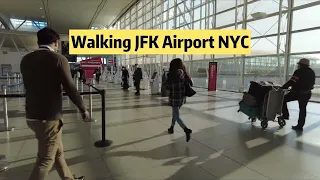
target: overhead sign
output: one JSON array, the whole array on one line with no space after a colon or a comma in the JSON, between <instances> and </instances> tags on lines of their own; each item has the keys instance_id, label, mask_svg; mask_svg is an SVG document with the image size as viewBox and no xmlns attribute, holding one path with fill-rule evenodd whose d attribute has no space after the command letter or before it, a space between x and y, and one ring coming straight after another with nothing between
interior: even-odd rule
<instances>
[{"instance_id":1,"label":"overhead sign","mask_svg":"<svg viewBox=\"0 0 320 180\"><path fill-rule=\"evenodd\" d=\"M97 58L92 58L81 61L80 62L81 69L83 67L101 67L102 63L102 61L100 57L95 57Z\"/></svg>"},{"instance_id":2,"label":"overhead sign","mask_svg":"<svg viewBox=\"0 0 320 180\"><path fill-rule=\"evenodd\" d=\"M80 68L84 70L86 78L93 78L94 71L97 69L99 69L103 70L103 65L101 57L94 57L96 58L85 59L87 60L80 61Z\"/></svg>"}]
</instances>

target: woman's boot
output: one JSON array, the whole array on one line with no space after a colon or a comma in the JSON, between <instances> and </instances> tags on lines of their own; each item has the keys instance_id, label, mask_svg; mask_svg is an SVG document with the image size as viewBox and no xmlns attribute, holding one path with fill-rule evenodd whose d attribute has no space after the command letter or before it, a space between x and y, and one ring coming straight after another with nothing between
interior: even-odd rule
<instances>
[{"instance_id":1,"label":"woman's boot","mask_svg":"<svg viewBox=\"0 0 320 180\"><path fill-rule=\"evenodd\" d=\"M184 128L184 132L186 133L186 140L188 143L191 138L191 136L192 130L187 128L188 127Z\"/></svg>"},{"instance_id":2,"label":"woman's boot","mask_svg":"<svg viewBox=\"0 0 320 180\"><path fill-rule=\"evenodd\" d=\"M172 125L168 130L168 134L173 134L174 132L174 127Z\"/></svg>"}]
</instances>

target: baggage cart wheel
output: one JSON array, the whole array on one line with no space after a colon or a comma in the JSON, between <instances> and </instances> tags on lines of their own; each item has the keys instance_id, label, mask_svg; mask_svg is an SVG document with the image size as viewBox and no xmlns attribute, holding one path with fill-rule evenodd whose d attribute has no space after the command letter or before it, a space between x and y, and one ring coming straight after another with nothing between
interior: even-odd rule
<instances>
[{"instance_id":1,"label":"baggage cart wheel","mask_svg":"<svg viewBox=\"0 0 320 180\"><path fill-rule=\"evenodd\" d=\"M281 117L278 117L278 124L282 127L286 125L286 121Z\"/></svg>"},{"instance_id":2,"label":"baggage cart wheel","mask_svg":"<svg viewBox=\"0 0 320 180\"><path fill-rule=\"evenodd\" d=\"M268 126L268 122L264 120L262 122L261 120L261 125L262 129L266 129Z\"/></svg>"}]
</instances>

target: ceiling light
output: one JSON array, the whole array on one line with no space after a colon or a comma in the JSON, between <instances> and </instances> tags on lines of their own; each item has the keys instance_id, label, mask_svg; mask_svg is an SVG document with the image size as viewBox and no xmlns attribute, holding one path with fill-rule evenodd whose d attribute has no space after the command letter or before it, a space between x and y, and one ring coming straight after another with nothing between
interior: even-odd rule
<instances>
[{"instance_id":1,"label":"ceiling light","mask_svg":"<svg viewBox=\"0 0 320 180\"><path fill-rule=\"evenodd\" d=\"M43 18L45 18L45 16L40 16Z\"/></svg>"},{"instance_id":2,"label":"ceiling light","mask_svg":"<svg viewBox=\"0 0 320 180\"><path fill-rule=\"evenodd\" d=\"M41 6L40 9L43 9Z\"/></svg>"},{"instance_id":3,"label":"ceiling light","mask_svg":"<svg viewBox=\"0 0 320 180\"><path fill-rule=\"evenodd\" d=\"M263 12L257 12L250 15L255 19L262 19L267 17L267 13Z\"/></svg>"}]
</instances>

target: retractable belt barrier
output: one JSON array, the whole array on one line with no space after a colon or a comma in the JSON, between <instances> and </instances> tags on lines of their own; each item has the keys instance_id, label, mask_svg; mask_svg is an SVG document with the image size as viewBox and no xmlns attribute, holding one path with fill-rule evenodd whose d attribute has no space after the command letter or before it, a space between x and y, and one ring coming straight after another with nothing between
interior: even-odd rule
<instances>
[{"instance_id":1,"label":"retractable belt barrier","mask_svg":"<svg viewBox=\"0 0 320 180\"><path fill-rule=\"evenodd\" d=\"M111 145L113 141L106 139L106 114L105 109L106 111L105 102L105 90L103 89L101 90L95 87L91 84L88 84L83 82L83 84L89 86L89 91L85 92L80 92L80 95L89 95L89 112L90 120L93 121L92 116L92 95L96 94L100 94L101 96L101 104L102 108L101 112L102 130L102 135L101 140L98 141L94 143L95 147L107 147ZM9 131L13 131L15 127L9 127L8 120L7 98L22 98L27 96L24 94L19 93L11 94L7 94L7 92L6 87L10 87L8 86L4 86L3 90L3 94L0 94L0 98L3 98L3 102L4 120L4 125L1 127L0 132ZM63 96L67 96L67 95L64 91ZM92 89L97 90L93 92L92 93ZM11 85L9 86L13 86L15 85Z\"/></svg>"}]
</instances>

